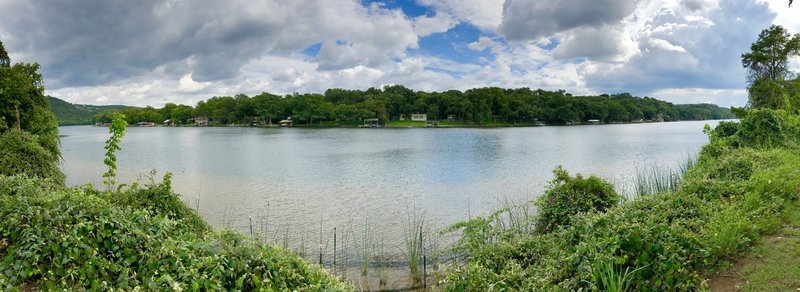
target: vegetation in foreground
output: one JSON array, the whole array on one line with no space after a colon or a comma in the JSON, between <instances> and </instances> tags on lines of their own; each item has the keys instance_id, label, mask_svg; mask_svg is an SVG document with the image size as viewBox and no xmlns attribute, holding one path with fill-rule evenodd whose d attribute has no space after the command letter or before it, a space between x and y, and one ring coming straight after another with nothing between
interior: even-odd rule
<instances>
[{"instance_id":1,"label":"vegetation in foreground","mask_svg":"<svg viewBox=\"0 0 800 292\"><path fill-rule=\"evenodd\" d=\"M468 262L449 271L443 282L447 290L463 291L516 290L588 290L629 291L695 290L707 288L704 275L714 274L720 264L730 261L763 235L775 231L780 225L782 217L794 213L800 194L800 95L796 90L797 80L789 80L788 57L800 55L800 35L792 36L777 25L764 30L752 47L753 52L743 55L742 63L750 71L749 108L736 110L742 122L721 122L715 129L705 128L710 143L703 147L695 164L679 179L670 171L638 180L640 193L655 190L659 192L634 198L617 205L613 193L604 190L604 182L596 178L570 177L560 169L556 170L556 178L538 204L538 215L520 217L510 208L500 210L485 218L478 218L456 224L449 230L462 232L463 236L454 248L469 255ZM758 273L748 276L776 287L782 284Z\"/></svg>"},{"instance_id":2,"label":"vegetation in foreground","mask_svg":"<svg viewBox=\"0 0 800 292\"><path fill-rule=\"evenodd\" d=\"M800 205L796 201L794 205L787 213L779 230L764 237L756 242L751 251L747 252L746 256L735 261L730 269L710 278L710 291L731 291L736 289L744 291L794 291L800 287L800 265L796 265L800 260Z\"/></svg>"},{"instance_id":3,"label":"vegetation in foreground","mask_svg":"<svg viewBox=\"0 0 800 292\"><path fill-rule=\"evenodd\" d=\"M0 144L0 216L3 220L0 226L0 290L38 289L47 290L138 290L282 291L286 290L309 291L352 291L351 286L330 275L319 266L308 264L294 254L279 248L263 244L232 231L214 232L195 211L187 207L172 190L168 173L160 184L152 180L145 185L117 186L115 179L116 160L114 154L124 133L124 116L119 116L110 130L112 137L107 143L106 164L110 170L105 174L107 191L100 191L89 186L64 188L64 177L58 167L59 155L57 125L43 92L41 77L36 64L12 64L4 54L0 55ZM0 42L0 53L5 52Z\"/></svg>"},{"instance_id":4,"label":"vegetation in foreground","mask_svg":"<svg viewBox=\"0 0 800 292\"><path fill-rule=\"evenodd\" d=\"M446 289L471 291L504 290L592 289L611 290L623 286L633 290L693 290L704 288L704 275L713 272L719 263L728 261L762 235L775 230L786 207L798 199L800 188L800 118L782 111L753 110L740 123L724 122L714 130L709 130L710 144L704 147L696 165L688 172L677 190L638 197L614 206L614 195L602 190L604 183L596 178L569 177L557 169L555 181L539 203L539 214L530 218L516 218L515 221L534 221L537 227L535 232L522 232L513 227L524 225L507 221L507 210L502 210L486 218L479 218L457 224L454 229L463 231L463 237L455 248L470 255L468 263L449 272L445 281ZM761 123L765 120L776 123ZM724 133L733 129L733 134Z\"/></svg>"}]
</instances>

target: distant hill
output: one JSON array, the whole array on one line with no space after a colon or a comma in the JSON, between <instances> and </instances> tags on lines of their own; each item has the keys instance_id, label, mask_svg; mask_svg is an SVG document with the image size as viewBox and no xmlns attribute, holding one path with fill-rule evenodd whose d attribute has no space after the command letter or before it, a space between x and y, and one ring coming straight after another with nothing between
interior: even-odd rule
<instances>
[{"instance_id":1,"label":"distant hill","mask_svg":"<svg viewBox=\"0 0 800 292\"><path fill-rule=\"evenodd\" d=\"M48 97L51 109L53 111L60 126L69 125L87 125L92 123L92 118L99 113L109 111L121 111L129 106L118 105L98 106L92 105L72 104L63 100L53 97Z\"/></svg>"}]
</instances>

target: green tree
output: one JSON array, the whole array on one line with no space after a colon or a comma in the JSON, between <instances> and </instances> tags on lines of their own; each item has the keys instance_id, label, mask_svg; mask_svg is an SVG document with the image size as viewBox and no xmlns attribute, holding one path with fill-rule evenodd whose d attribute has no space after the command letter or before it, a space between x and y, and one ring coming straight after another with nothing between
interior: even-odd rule
<instances>
[{"instance_id":1,"label":"green tree","mask_svg":"<svg viewBox=\"0 0 800 292\"><path fill-rule=\"evenodd\" d=\"M783 82L779 80L769 79L761 79L753 82L748 88L748 92L750 97L749 104L750 108L759 108L782 109L789 107L788 101L788 97L785 92Z\"/></svg>"},{"instance_id":2,"label":"green tree","mask_svg":"<svg viewBox=\"0 0 800 292\"><path fill-rule=\"evenodd\" d=\"M791 35L787 30L774 24L760 33L757 41L751 45L751 51L742 55L742 65L748 69L748 80L750 84L748 88L749 96L749 108L765 107L775 109L788 108L791 104L784 88L790 85L784 81L793 74L789 70L788 63L789 59L800 55L800 34Z\"/></svg>"},{"instance_id":3,"label":"green tree","mask_svg":"<svg viewBox=\"0 0 800 292\"><path fill-rule=\"evenodd\" d=\"M800 56L800 35L791 35L784 27L777 25L773 25L766 29L762 30L758 37L757 41L751 45L751 51L742 55L742 66L748 69L748 80L752 82L763 79L784 80L790 73L788 67L788 59L795 56Z\"/></svg>"},{"instance_id":4,"label":"green tree","mask_svg":"<svg viewBox=\"0 0 800 292\"><path fill-rule=\"evenodd\" d=\"M50 110L50 105L44 93L43 77L38 71L39 65L35 63L30 64L22 63L11 65L4 50L1 46L0 58L5 58L4 65L0 67L0 132L13 128L31 133L36 136L40 145L50 153L53 159L57 161L60 157L58 126L55 116Z\"/></svg>"}]
</instances>

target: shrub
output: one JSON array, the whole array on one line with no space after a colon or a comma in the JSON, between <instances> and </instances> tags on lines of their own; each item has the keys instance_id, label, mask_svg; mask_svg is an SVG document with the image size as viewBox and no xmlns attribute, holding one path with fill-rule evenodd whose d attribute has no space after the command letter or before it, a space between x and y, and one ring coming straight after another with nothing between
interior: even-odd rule
<instances>
[{"instance_id":1,"label":"shrub","mask_svg":"<svg viewBox=\"0 0 800 292\"><path fill-rule=\"evenodd\" d=\"M10 130L0 135L0 175L9 175L23 174L44 179L49 179L53 182L59 185L63 185L65 178L58 165L58 157L54 157L52 153L41 146L38 141L37 137L27 132L15 130Z\"/></svg>"},{"instance_id":2,"label":"shrub","mask_svg":"<svg viewBox=\"0 0 800 292\"><path fill-rule=\"evenodd\" d=\"M47 187L30 186L31 180L23 177L0 178L0 218L4 218L0 230L0 274L8 285L39 287L45 290L181 290L292 290L307 291L330 290L352 290L349 286L332 277L319 267L307 264L298 257L280 249L260 244L235 233L226 231L199 234L188 224L183 224L182 220L148 210L121 206L109 202L108 197L91 188L62 188L42 193Z\"/></svg>"},{"instance_id":3,"label":"shrub","mask_svg":"<svg viewBox=\"0 0 800 292\"><path fill-rule=\"evenodd\" d=\"M179 195L174 193L171 186L171 174L167 173L163 178L162 182L158 183L151 181L144 186L134 185L130 189L123 192L115 193L106 193L104 194L111 203L122 208L131 208L135 210L144 210L153 216L163 216L174 220L178 220L189 229L196 233L201 234L211 230L211 228L199 214L194 210L190 208L180 199Z\"/></svg>"},{"instance_id":4,"label":"shrub","mask_svg":"<svg viewBox=\"0 0 800 292\"><path fill-rule=\"evenodd\" d=\"M786 146L788 139L785 129L786 125L784 116L785 112L781 110L758 109L754 109L749 111L746 117L742 120L737 133L742 144L751 147L766 148Z\"/></svg>"},{"instance_id":5,"label":"shrub","mask_svg":"<svg viewBox=\"0 0 800 292\"><path fill-rule=\"evenodd\" d=\"M551 232L559 227L569 225L572 217L577 214L592 211L603 211L617 204L620 198L611 184L597 177L593 176L586 179L579 174L574 177L570 176L568 172L559 166L554 172L555 177L545 194L539 199L538 206L537 232L544 233Z\"/></svg>"}]
</instances>

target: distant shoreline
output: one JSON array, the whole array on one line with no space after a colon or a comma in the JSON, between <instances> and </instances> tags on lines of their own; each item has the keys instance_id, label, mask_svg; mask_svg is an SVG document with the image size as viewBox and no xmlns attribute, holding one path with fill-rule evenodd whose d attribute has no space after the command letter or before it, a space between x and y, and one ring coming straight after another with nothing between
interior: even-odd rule
<instances>
[{"instance_id":1,"label":"distant shoreline","mask_svg":"<svg viewBox=\"0 0 800 292\"><path fill-rule=\"evenodd\" d=\"M549 127L589 126L624 125L673 123L680 122L722 121L729 121L738 119L711 119L707 120L684 120L656 122L633 122L623 123L619 122L605 123L574 123L561 125L559 124L537 124L523 123L517 124L499 123L483 125L465 124L448 124L436 126L427 126L426 123L420 122L416 125L411 125L407 123L392 125L391 123L387 126L373 127L369 127L349 125L300 125L289 127L282 127L277 125L269 126L265 125L253 126L241 124L225 125L210 125L206 126L186 125L178 125L166 126L162 125L138 127L132 124L127 126L131 128L251 128L274 129L288 128L309 129L333 129L337 128L348 129L398 129L421 128L498 128L526 128ZM67 125L59 125L59 127L89 126L96 127L104 127L91 124L69 124Z\"/></svg>"}]
</instances>

